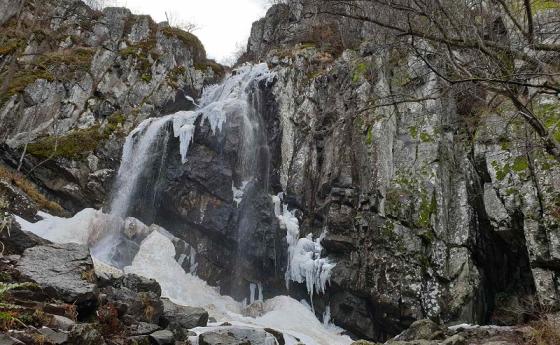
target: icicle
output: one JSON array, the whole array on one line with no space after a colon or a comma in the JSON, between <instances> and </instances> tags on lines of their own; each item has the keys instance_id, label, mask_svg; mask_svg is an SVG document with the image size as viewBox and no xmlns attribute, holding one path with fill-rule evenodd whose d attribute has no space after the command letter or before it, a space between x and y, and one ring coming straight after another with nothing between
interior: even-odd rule
<instances>
[{"instance_id":1,"label":"icicle","mask_svg":"<svg viewBox=\"0 0 560 345\"><path fill-rule=\"evenodd\" d=\"M320 243L326 234L324 233L318 238L314 240L312 234L308 234L305 238L300 238L299 223L293 212L289 211L286 204L282 204L283 196L281 192L278 196L272 196L275 213L282 227L286 229L286 240L288 244L288 264L285 276L287 289L289 286L289 282L294 281L300 283L305 283L310 297L311 303L314 292L321 293L325 293L327 284L330 280L331 271L336 265L327 258L321 258L322 247Z\"/></svg>"},{"instance_id":2,"label":"icicle","mask_svg":"<svg viewBox=\"0 0 560 345\"><path fill-rule=\"evenodd\" d=\"M331 314L330 305L327 305L325 309L325 311L323 315L323 323L326 327L330 325Z\"/></svg>"},{"instance_id":3,"label":"icicle","mask_svg":"<svg viewBox=\"0 0 560 345\"><path fill-rule=\"evenodd\" d=\"M190 267L190 273L195 276L196 276L196 272L198 264L197 262L196 264L196 251L195 249L191 247L190 252L190 261L189 259Z\"/></svg>"},{"instance_id":4,"label":"icicle","mask_svg":"<svg viewBox=\"0 0 560 345\"><path fill-rule=\"evenodd\" d=\"M256 289L256 284L252 283L250 283L250 304L253 304L255 302L256 298L255 299Z\"/></svg>"},{"instance_id":5,"label":"icicle","mask_svg":"<svg viewBox=\"0 0 560 345\"><path fill-rule=\"evenodd\" d=\"M263 294L263 288L262 283L259 282L257 285L258 285L258 300L260 301L264 301Z\"/></svg>"}]
</instances>

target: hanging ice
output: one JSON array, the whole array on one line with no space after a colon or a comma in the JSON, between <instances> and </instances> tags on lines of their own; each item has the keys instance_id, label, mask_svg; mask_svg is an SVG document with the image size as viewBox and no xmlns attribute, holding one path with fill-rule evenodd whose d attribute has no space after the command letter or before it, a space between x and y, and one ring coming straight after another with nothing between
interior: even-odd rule
<instances>
[{"instance_id":1,"label":"hanging ice","mask_svg":"<svg viewBox=\"0 0 560 345\"><path fill-rule=\"evenodd\" d=\"M288 210L287 205L281 203L283 196L281 192L280 195L272 197L275 210L275 214L279 220L281 225L286 228L286 238L288 245L288 263L285 276L287 288L291 280L300 283L305 283L311 299L314 293L325 293L327 284L330 280L331 271L336 266L327 258L321 258L322 247L320 243L326 233L324 233L318 238L314 240L312 234L308 234L305 238L300 238L299 223L297 218L293 213Z\"/></svg>"},{"instance_id":2,"label":"hanging ice","mask_svg":"<svg viewBox=\"0 0 560 345\"><path fill-rule=\"evenodd\" d=\"M234 202L236 202L236 206L240 206L238 205L242 202L246 187L250 181L243 181L240 187L239 188L235 187L236 186L232 184L232 188L233 198Z\"/></svg>"}]
</instances>

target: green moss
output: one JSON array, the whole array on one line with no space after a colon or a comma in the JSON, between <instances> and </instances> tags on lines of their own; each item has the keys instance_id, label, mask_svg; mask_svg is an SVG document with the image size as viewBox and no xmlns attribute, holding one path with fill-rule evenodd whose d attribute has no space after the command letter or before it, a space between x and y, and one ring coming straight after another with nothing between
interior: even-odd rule
<instances>
[{"instance_id":1,"label":"green moss","mask_svg":"<svg viewBox=\"0 0 560 345\"><path fill-rule=\"evenodd\" d=\"M194 48L196 53L200 55L205 57L206 55L204 47L199 39L193 34L177 28L171 27L166 27L161 29L163 34L168 37L174 37L178 39L187 46Z\"/></svg>"},{"instance_id":2,"label":"green moss","mask_svg":"<svg viewBox=\"0 0 560 345\"><path fill-rule=\"evenodd\" d=\"M203 71L207 71L209 67L214 73L216 75L221 78L225 76L225 71L224 67L213 60L205 60L207 61L199 62L195 63L195 69L198 70Z\"/></svg>"},{"instance_id":3,"label":"green moss","mask_svg":"<svg viewBox=\"0 0 560 345\"><path fill-rule=\"evenodd\" d=\"M176 87L179 80L179 78L183 77L186 71L185 67L181 66L179 66L169 71L166 78L169 83Z\"/></svg>"},{"instance_id":4,"label":"green moss","mask_svg":"<svg viewBox=\"0 0 560 345\"><path fill-rule=\"evenodd\" d=\"M97 125L86 129L80 129L63 136L50 136L44 137L33 143L29 144L27 149L28 153L34 156L42 158L58 158L79 159L83 158L88 154L94 151L98 146L102 140L107 138L107 133L99 129L101 128Z\"/></svg>"},{"instance_id":5,"label":"green moss","mask_svg":"<svg viewBox=\"0 0 560 345\"><path fill-rule=\"evenodd\" d=\"M298 46L301 49L305 49L316 48L316 44L312 42L305 42L298 44Z\"/></svg>"},{"instance_id":6,"label":"green moss","mask_svg":"<svg viewBox=\"0 0 560 345\"><path fill-rule=\"evenodd\" d=\"M109 138L113 133L118 132L126 120L126 118L122 113L118 113L118 112L113 114L107 118L107 123L104 128L103 130L104 136L105 138Z\"/></svg>"},{"instance_id":7,"label":"green moss","mask_svg":"<svg viewBox=\"0 0 560 345\"><path fill-rule=\"evenodd\" d=\"M363 63L358 63L354 69L352 79L353 82L356 83L360 81L361 79L366 73L368 69L368 65L366 63L362 62Z\"/></svg>"},{"instance_id":8,"label":"green moss","mask_svg":"<svg viewBox=\"0 0 560 345\"><path fill-rule=\"evenodd\" d=\"M528 169L529 167L529 165L528 160L526 156L519 156L515 158L512 167L511 165L511 170L515 172L522 172Z\"/></svg>"},{"instance_id":9,"label":"green moss","mask_svg":"<svg viewBox=\"0 0 560 345\"><path fill-rule=\"evenodd\" d=\"M409 129L410 136L414 139L418 138L418 128L415 126L411 127Z\"/></svg>"},{"instance_id":10,"label":"green moss","mask_svg":"<svg viewBox=\"0 0 560 345\"><path fill-rule=\"evenodd\" d=\"M511 149L511 141L506 138L502 137L499 138L499 143L502 150L507 151Z\"/></svg>"},{"instance_id":11,"label":"green moss","mask_svg":"<svg viewBox=\"0 0 560 345\"><path fill-rule=\"evenodd\" d=\"M551 103L547 104L540 105L535 108L535 112L538 116L543 122L546 128L550 131L553 138L558 142L560 142L560 103Z\"/></svg>"},{"instance_id":12,"label":"green moss","mask_svg":"<svg viewBox=\"0 0 560 345\"><path fill-rule=\"evenodd\" d=\"M513 188L508 188L506 191L506 195L509 196L515 195L519 193L519 190L515 188L511 187Z\"/></svg>"},{"instance_id":13,"label":"green moss","mask_svg":"<svg viewBox=\"0 0 560 345\"><path fill-rule=\"evenodd\" d=\"M48 71L41 69L36 69L34 70L21 70L17 71L10 81L7 90L6 94L1 96L0 104L2 104L13 95L20 93L24 91L26 87L32 84L36 81L40 79L44 79L49 81L53 81L55 79L53 75Z\"/></svg>"},{"instance_id":14,"label":"green moss","mask_svg":"<svg viewBox=\"0 0 560 345\"><path fill-rule=\"evenodd\" d=\"M151 73L145 73L141 76L141 80L147 83L150 83L152 79L152 77Z\"/></svg>"},{"instance_id":15,"label":"green moss","mask_svg":"<svg viewBox=\"0 0 560 345\"><path fill-rule=\"evenodd\" d=\"M49 69L63 65L70 67L71 71L84 70L89 70L95 51L93 48L76 48L70 50L60 51L48 53L40 56L38 63L46 69Z\"/></svg>"},{"instance_id":16,"label":"green moss","mask_svg":"<svg viewBox=\"0 0 560 345\"><path fill-rule=\"evenodd\" d=\"M431 223L431 215L437 211L437 202L435 197L435 193L433 193L430 199L427 194L422 194L421 199L418 216L418 225L422 228L428 228Z\"/></svg>"},{"instance_id":17,"label":"green moss","mask_svg":"<svg viewBox=\"0 0 560 345\"><path fill-rule=\"evenodd\" d=\"M560 9L560 4L558 1L554 0L533 0L531 3L531 8L534 13L536 13L547 10L551 10L555 9L556 10Z\"/></svg>"},{"instance_id":18,"label":"green moss","mask_svg":"<svg viewBox=\"0 0 560 345\"><path fill-rule=\"evenodd\" d=\"M497 161L492 161L491 164L492 166L496 172L496 177L499 181L503 181L508 175L511 171L511 167L509 163L504 165L503 167L499 165Z\"/></svg>"},{"instance_id":19,"label":"green moss","mask_svg":"<svg viewBox=\"0 0 560 345\"><path fill-rule=\"evenodd\" d=\"M433 139L431 135L424 131L420 133L420 140L425 143L429 142L433 142Z\"/></svg>"},{"instance_id":20,"label":"green moss","mask_svg":"<svg viewBox=\"0 0 560 345\"><path fill-rule=\"evenodd\" d=\"M158 60L161 56L155 51L156 45L156 40L154 36L136 44L128 46L128 47L120 50L119 53L120 56L125 59L131 58L135 60L136 65L136 69L142 73L142 80L146 81L148 77L144 77L144 75L150 74L150 81L151 79L151 69L153 62Z\"/></svg>"},{"instance_id":21,"label":"green moss","mask_svg":"<svg viewBox=\"0 0 560 345\"><path fill-rule=\"evenodd\" d=\"M373 134L372 127L369 127L367 132L366 139L366 144L368 145L372 145L373 141Z\"/></svg>"}]
</instances>

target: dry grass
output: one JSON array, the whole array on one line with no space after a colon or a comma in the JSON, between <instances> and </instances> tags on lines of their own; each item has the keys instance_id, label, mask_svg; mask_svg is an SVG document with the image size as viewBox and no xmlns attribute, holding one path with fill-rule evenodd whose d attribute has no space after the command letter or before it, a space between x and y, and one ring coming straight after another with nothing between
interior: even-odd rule
<instances>
[{"instance_id":1,"label":"dry grass","mask_svg":"<svg viewBox=\"0 0 560 345\"><path fill-rule=\"evenodd\" d=\"M108 304L100 307L97 312L97 317L101 327L102 334L106 336L117 335L123 333L123 326L121 322L118 317L118 311L116 307L112 304Z\"/></svg>"},{"instance_id":2,"label":"dry grass","mask_svg":"<svg viewBox=\"0 0 560 345\"><path fill-rule=\"evenodd\" d=\"M17 172L3 166L0 166L0 179L9 183L17 187L30 197L29 198L35 202L40 209L47 211L55 215L64 215L64 209L57 203L48 199L45 195L41 193L35 185L24 176Z\"/></svg>"},{"instance_id":3,"label":"dry grass","mask_svg":"<svg viewBox=\"0 0 560 345\"><path fill-rule=\"evenodd\" d=\"M560 323L558 320L554 320L544 316L538 320L531 323L532 330L529 332L526 343L528 345L556 345L560 344Z\"/></svg>"}]
</instances>

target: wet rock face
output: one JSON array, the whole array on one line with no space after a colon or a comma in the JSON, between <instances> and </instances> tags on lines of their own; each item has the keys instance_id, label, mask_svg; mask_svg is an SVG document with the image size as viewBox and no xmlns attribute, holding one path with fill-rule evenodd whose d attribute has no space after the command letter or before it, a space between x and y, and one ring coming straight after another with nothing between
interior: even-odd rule
<instances>
[{"instance_id":1,"label":"wet rock face","mask_svg":"<svg viewBox=\"0 0 560 345\"><path fill-rule=\"evenodd\" d=\"M255 88L252 102L259 108L257 112L266 125L263 129L268 145L275 150L266 153L266 164L251 182L243 181L241 160L243 120L242 114L232 114L224 124L221 131L213 132L208 122L197 120L195 133L189 149L186 163L181 162L178 140L173 136L171 125L167 129L167 134L157 140L157 151L141 178L140 186L131 209L131 214L146 223L157 223L191 245L196 253L196 273L211 284L220 285L222 292L234 295L241 300L249 297L249 283L266 285L267 293L274 295L284 290L283 274L286 258L285 230L279 228L270 195L280 192L279 173L279 131L275 101L271 94L271 86L263 83ZM234 200L233 187L240 188L246 182L243 195L238 201Z\"/></svg>"}]
</instances>

